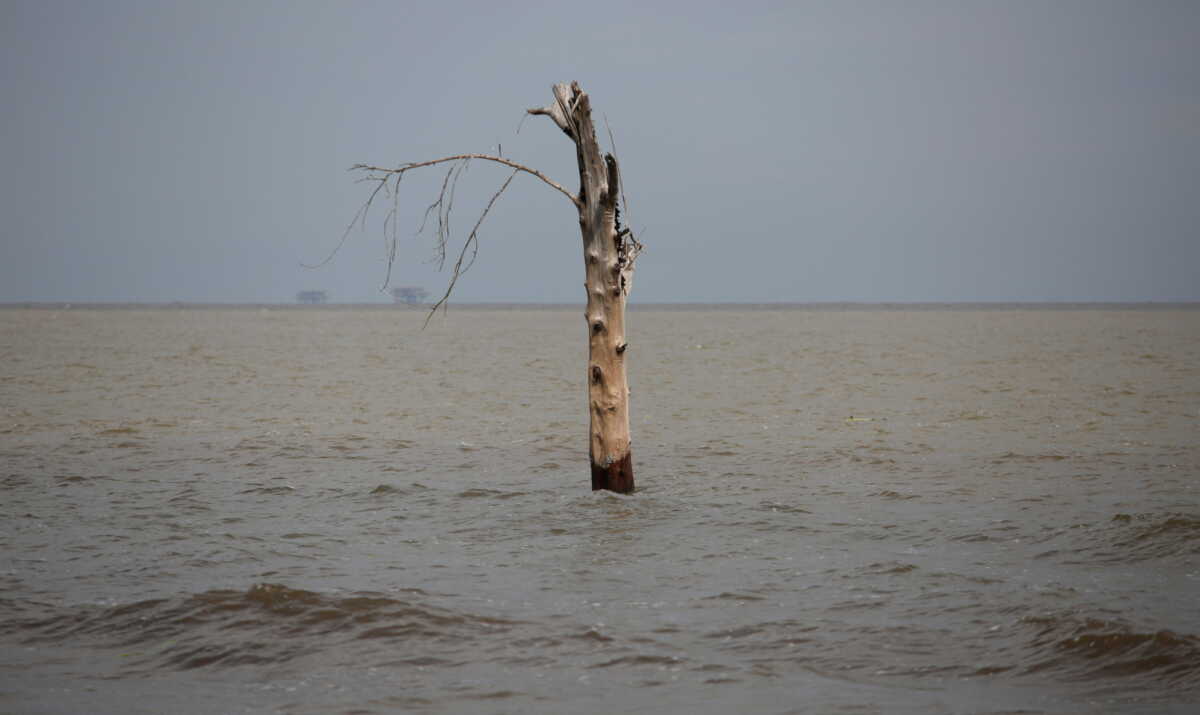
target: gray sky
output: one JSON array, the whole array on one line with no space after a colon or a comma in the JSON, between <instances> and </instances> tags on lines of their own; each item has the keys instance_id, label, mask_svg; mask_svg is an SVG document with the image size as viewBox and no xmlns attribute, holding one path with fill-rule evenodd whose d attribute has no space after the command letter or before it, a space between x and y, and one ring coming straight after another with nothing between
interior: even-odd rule
<instances>
[{"instance_id":1,"label":"gray sky","mask_svg":"<svg viewBox=\"0 0 1200 715\"><path fill-rule=\"evenodd\" d=\"M1200 3L1130 1L651 3L266 2L5 1L0 5L1 179L0 301L291 301L300 288L322 288L336 301L381 301L385 254L379 220L351 238L331 265L304 270L331 250L368 189L345 171L353 162L394 163L503 146L505 155L540 168L573 189L577 179L572 145L546 118L532 117L515 133L524 108L548 104L552 82L579 80L615 133L634 225L648 246L638 265L633 302L692 301L1200 300ZM482 230L479 260L456 288L457 300L582 302L583 263L574 210L562 196L524 175L502 197ZM413 235L442 175L434 169L403 182L401 245L393 282L442 289L448 276L433 271L430 240ZM507 172L476 162L460 186L453 227L461 239Z\"/></svg>"}]
</instances>

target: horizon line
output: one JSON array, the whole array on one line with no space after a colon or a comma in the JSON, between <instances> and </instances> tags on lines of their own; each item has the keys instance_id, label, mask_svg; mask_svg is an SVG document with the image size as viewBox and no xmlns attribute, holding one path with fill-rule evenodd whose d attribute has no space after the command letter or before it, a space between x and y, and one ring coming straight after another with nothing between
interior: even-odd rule
<instances>
[{"instance_id":1,"label":"horizon line","mask_svg":"<svg viewBox=\"0 0 1200 715\"><path fill-rule=\"evenodd\" d=\"M1200 300L1152 300L956 300L942 301L920 300L887 300L873 301L851 300L775 301L660 301L627 303L627 309L732 307L769 309L773 308L922 307L1117 307L1200 308ZM307 309L340 308L428 310L432 305L389 302L330 301L308 305L295 301L116 301L32 300L28 301L0 301L0 309L40 309L199 308L284 308ZM585 305L585 301L567 302L498 301L468 301L449 303L450 309L494 309L499 308L574 309Z\"/></svg>"}]
</instances>

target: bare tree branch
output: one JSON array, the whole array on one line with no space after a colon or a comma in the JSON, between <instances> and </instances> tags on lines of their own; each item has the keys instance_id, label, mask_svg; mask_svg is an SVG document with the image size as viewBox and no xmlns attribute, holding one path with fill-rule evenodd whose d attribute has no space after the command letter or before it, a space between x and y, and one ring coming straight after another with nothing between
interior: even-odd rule
<instances>
[{"instance_id":1,"label":"bare tree branch","mask_svg":"<svg viewBox=\"0 0 1200 715\"><path fill-rule=\"evenodd\" d=\"M398 247L399 187L404 174L410 170L452 162L443 179L437 199L426 208L417 235L424 231L431 213L436 212L437 228L435 254L439 270L444 268L447 245L450 239L450 217L458 181L473 159L495 162L512 168L513 172L492 197L468 237L457 259L447 291L430 312L430 318L439 307L443 307L458 279L472 264L478 249L478 229L500 195L508 186L517 173L524 172L536 177L565 196L578 208L582 205L579 198L568 190L539 171L500 156L474 153L449 156L422 162L408 162L392 168L357 163L349 170L366 173L355 182L374 182L375 185L367 199L359 208L347 226L337 244L325 258L315 264L301 263L304 268L315 269L327 265L342 249L356 225L365 230L366 218L380 191L390 194L392 205L385 216L383 227L387 260L386 275L380 290L386 290L390 280ZM468 247L473 251L470 260L465 259Z\"/></svg>"},{"instance_id":2,"label":"bare tree branch","mask_svg":"<svg viewBox=\"0 0 1200 715\"><path fill-rule=\"evenodd\" d=\"M379 192L391 189L392 206L384 220L385 247L387 252L387 270L381 290L386 290L393 269L398 243L399 186L404 174L411 170L446 163L452 163L443 178L437 198L425 210L417 235L424 231L431 213L436 213L436 233L435 254L439 270L444 268L448 243L450 239L450 218L458 181L473 159L495 162L509 167L514 170L489 201L460 250L445 294L435 303L425 321L426 326L438 308L443 308L459 278L470 268L478 251L478 231L484 220L501 194L505 191L517 173L523 172L534 176L566 196L578 208L583 205L578 197L539 171L502 157L485 154L471 153L444 157L422 162L410 162L391 168L357 163L350 170L366 173L357 181L376 182L374 189L356 213L336 247L324 260L314 265L301 264L308 268L318 268L330 262L343 246L355 225L365 228L366 217ZM394 186L388 187L394 176Z\"/></svg>"},{"instance_id":3,"label":"bare tree branch","mask_svg":"<svg viewBox=\"0 0 1200 715\"><path fill-rule=\"evenodd\" d=\"M508 178L493 195L478 219L462 248L453 269L451 279L444 294L431 308L423 327L427 325L439 308L445 305L458 279L473 263L478 251L478 231L488 213L499 197L503 193L520 170L516 168ZM472 248L472 255L465 268L463 264L468 248Z\"/></svg>"},{"instance_id":4,"label":"bare tree branch","mask_svg":"<svg viewBox=\"0 0 1200 715\"><path fill-rule=\"evenodd\" d=\"M468 159L476 159L490 161L506 165L513 169L533 175L568 198L578 207L580 203L578 198L568 190L539 171L502 157L477 153L449 156L423 162L412 162L393 168L388 168L362 164L353 165L352 170L391 174L402 174L410 170L452 161ZM529 110L530 113L538 113L541 111Z\"/></svg>"},{"instance_id":5,"label":"bare tree branch","mask_svg":"<svg viewBox=\"0 0 1200 715\"><path fill-rule=\"evenodd\" d=\"M479 229L493 206L519 172L532 174L563 191L575 202L576 198L540 173L501 157L476 154L462 154L431 161L407 163L393 169L356 164L352 169L370 173L364 180L380 182L355 217L353 223L364 223L367 210L380 190L388 187L388 182L395 177L395 184L392 188L392 208L384 219L384 238L388 255L388 269L381 290L386 290L391 279L391 271L396 259L396 247L398 243L397 214L401 180L407 171L441 163L452 162L442 179L442 187L438 192L438 198L425 209L417 235L424 231L432 211L437 213L437 240L433 250L437 252L438 271L445 267L446 249L450 241L450 213L453 209L458 183L474 158L501 163L512 168L512 172L488 202L463 244L444 294L433 306L425 320L427 326L439 308L444 308L460 277L473 265L479 253Z\"/></svg>"},{"instance_id":6,"label":"bare tree branch","mask_svg":"<svg viewBox=\"0 0 1200 715\"><path fill-rule=\"evenodd\" d=\"M555 104L542 108L532 108L527 110L528 115L542 115L549 116L561 130L574 140L576 135L570 119L573 115L575 103L582 95L578 94L571 96L573 89L566 85L556 85L553 89L555 97Z\"/></svg>"}]
</instances>

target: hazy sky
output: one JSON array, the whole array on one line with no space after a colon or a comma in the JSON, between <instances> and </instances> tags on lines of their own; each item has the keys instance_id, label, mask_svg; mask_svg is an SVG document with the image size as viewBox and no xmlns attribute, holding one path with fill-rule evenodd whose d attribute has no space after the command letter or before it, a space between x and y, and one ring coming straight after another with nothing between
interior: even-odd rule
<instances>
[{"instance_id":1,"label":"hazy sky","mask_svg":"<svg viewBox=\"0 0 1200 715\"><path fill-rule=\"evenodd\" d=\"M331 265L305 270L332 249L368 189L345 170L356 161L391 164L495 147L575 188L574 150L545 117L532 117L515 133L524 108L548 104L552 82L579 80L616 135L634 228L645 233L632 301L815 301L1200 300L1200 3L1187 1L699 2L522 3L237 1L65 2L0 1L0 178L0 301L291 301L300 288L325 288L336 301L380 301L386 254L379 220L351 238ZM583 262L574 209L561 195L522 175L502 198L482 230L479 260L455 293L462 300L582 302ZM393 282L443 289L447 277L432 269L430 241L413 235L442 175L434 169L404 181L400 250ZM507 172L476 162L460 184L454 227L460 240Z\"/></svg>"}]
</instances>

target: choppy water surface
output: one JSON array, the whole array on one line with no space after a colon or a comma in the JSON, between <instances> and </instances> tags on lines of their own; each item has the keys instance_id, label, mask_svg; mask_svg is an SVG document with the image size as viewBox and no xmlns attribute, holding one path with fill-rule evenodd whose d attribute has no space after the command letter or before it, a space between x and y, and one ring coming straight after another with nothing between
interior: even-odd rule
<instances>
[{"instance_id":1,"label":"choppy water surface","mask_svg":"<svg viewBox=\"0 0 1200 715\"><path fill-rule=\"evenodd\" d=\"M586 448L584 325L579 310L456 310L421 333L419 311L324 309L4 309L0 319L0 712L354 712L1000 713L1192 712L1200 697L1200 310L635 310L629 317L636 495L590 493Z\"/></svg>"}]
</instances>

